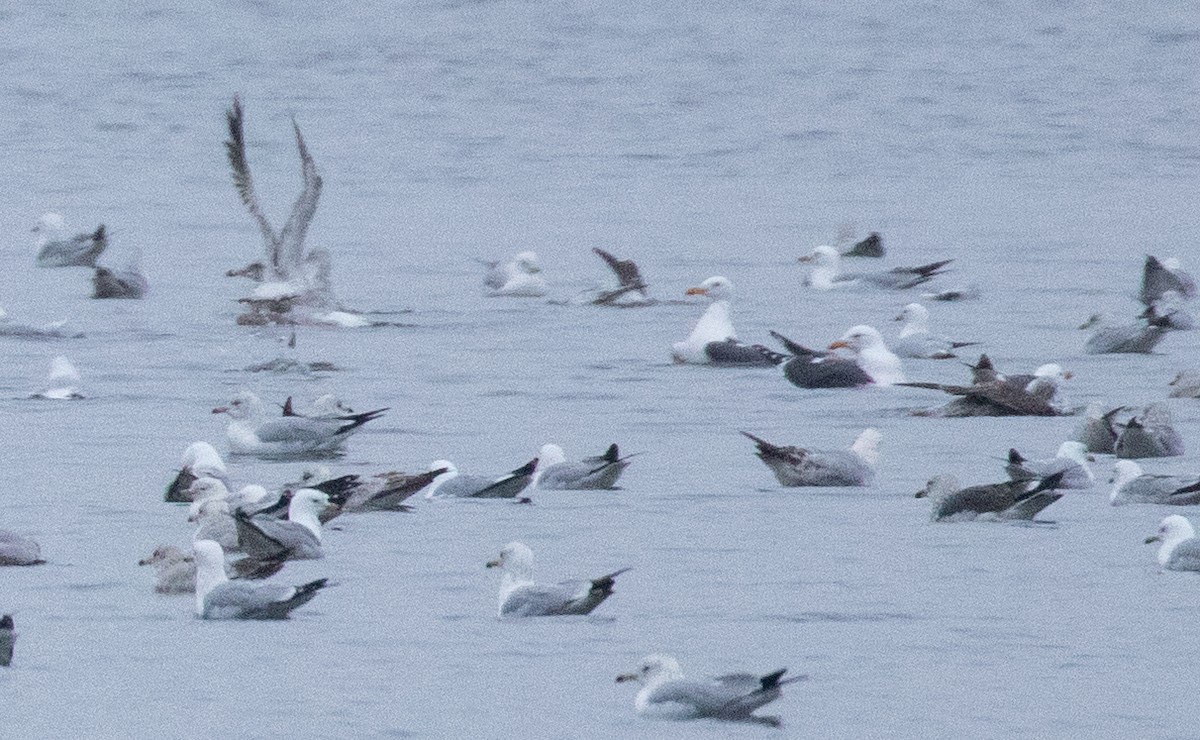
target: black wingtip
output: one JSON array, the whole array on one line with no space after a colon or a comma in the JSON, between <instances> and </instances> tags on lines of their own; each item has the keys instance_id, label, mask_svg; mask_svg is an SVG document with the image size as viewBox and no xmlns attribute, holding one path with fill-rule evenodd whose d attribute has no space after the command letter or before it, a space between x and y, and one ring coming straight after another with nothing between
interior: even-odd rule
<instances>
[{"instance_id":1,"label":"black wingtip","mask_svg":"<svg viewBox=\"0 0 1200 740\"><path fill-rule=\"evenodd\" d=\"M529 475L533 475L539 459L536 457L524 465L512 471L511 474L516 476Z\"/></svg>"},{"instance_id":2,"label":"black wingtip","mask_svg":"<svg viewBox=\"0 0 1200 740\"><path fill-rule=\"evenodd\" d=\"M0 629L5 629L10 630L14 629L14 622L13 617L9 614L4 614L0 619Z\"/></svg>"},{"instance_id":3,"label":"black wingtip","mask_svg":"<svg viewBox=\"0 0 1200 740\"><path fill-rule=\"evenodd\" d=\"M766 691L774 688L780 685L780 680L787 670L788 669L784 668L769 674L762 676L760 680L761 686L761 690Z\"/></svg>"},{"instance_id":4,"label":"black wingtip","mask_svg":"<svg viewBox=\"0 0 1200 740\"><path fill-rule=\"evenodd\" d=\"M612 443L602 456L603 460L610 463L614 463L619 461L619 448L617 443Z\"/></svg>"},{"instance_id":5,"label":"black wingtip","mask_svg":"<svg viewBox=\"0 0 1200 740\"><path fill-rule=\"evenodd\" d=\"M1015 448L1011 448L1008 452L1008 462L1011 464L1019 464L1025 462L1026 460Z\"/></svg>"}]
</instances>

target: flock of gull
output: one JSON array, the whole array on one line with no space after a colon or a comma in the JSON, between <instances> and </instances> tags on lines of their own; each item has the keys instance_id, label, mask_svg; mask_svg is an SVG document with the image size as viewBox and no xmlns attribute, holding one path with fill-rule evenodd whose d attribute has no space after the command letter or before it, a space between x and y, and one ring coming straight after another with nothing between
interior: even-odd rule
<instances>
[{"instance_id":1,"label":"flock of gull","mask_svg":"<svg viewBox=\"0 0 1200 740\"><path fill-rule=\"evenodd\" d=\"M860 323L826 346L812 348L772 331L773 346L740 341L732 323L733 283L714 275L685 292L709 302L690 334L666 349L677 364L771 368L787 382L802 389L852 389L871 385L921 388L950 397L942 405L911 410L914 415L952 417L1080 415L1079 427L1052 458L1032 459L1012 448L997 482L963 487L953 475L935 474L916 495L931 500L931 518L937 522L1031 520L1071 490L1088 490L1096 484L1096 455L1112 455L1111 504L1200 505L1200 478L1158 475L1144 470L1139 460L1185 453L1165 403L1131 407L1072 409L1059 396L1071 373L1050 362L1027 374L1000 372L985 353L966 365L971 375L958 385L909 380L910 365L957 358L979 342L955 340L932 333L928 308L909 300L896 318L903 326L893 338ZM159 544L140 564L154 567L158 594L193 594L195 615L204 619L282 619L320 594L328 579L292 585L273 580L289 560L325 558L324 527L332 518L361 512L411 512L410 499L420 491L430 500L499 499L526 504L535 490L613 490L634 458L612 444L594 456L571 460L557 444L545 444L534 458L496 475L461 472L450 460L435 460L424 473L339 474L315 463L296 481L238 485L216 446L200 440L189 446L163 498L186 507L195 534L188 545ZM236 321L243 325L363 327L379 323L337 301L332 292L330 253L305 246L323 184L299 127L292 122L304 186L282 228L276 230L259 206L246 154L241 103L236 98L227 113L226 150L236 191L262 234L264 254L227 275L253 281ZM335 396L323 396L298 409L290 397L276 407L245 390L212 412L228 416L227 444L230 454L272 460L336 458L353 435L389 409L356 412ZM802 676L785 678L785 669L763 674L733 673L710 679L686 678L674 657L656 653L616 680L641 683L634 705L639 714L680 719L698 717L777 724L778 718L754 714ZM1149 353L1170 333L1194 327L1185 307L1196 292L1195 283L1177 262L1146 257L1136 315L1121 323L1091 316L1085 353ZM505 619L589 614L609 599L626 567L592 578L540 583L533 578L533 551L522 542L509 542L487 566L502 571L496 614ZM742 431L782 487L869 487L875 480L881 432L868 427L845 449L823 450L779 443ZM949 269L952 260L875 271L845 272L844 259L868 260L884 256L883 238L873 234L852 245L818 247L798 261L809 268L805 283L811 290L922 290ZM97 265L107 246L106 227L68 237L61 215L45 214L37 224L38 268L86 267L93 270L93 297L136 299L147 295L147 281L136 269L115 270ZM482 287L487 296L518 299L545 298L550 291L536 254L525 250L508 261L484 261ZM631 309L658 304L635 262L594 249L615 278L615 283L580 295L573 302ZM1200 543L1188 518L1171 514L1146 542L1159 544L1157 560L1165 570L1200 571ZM78 374L67 359L59 357L38 397L57 401L81 397ZM0 529L0 565L34 565L45 562L37 542ZM14 323L0 313L0 335L71 338L61 325L37 327ZM980 291L971 285L922 292L925 301L971 301ZM1200 397L1200 374L1184 371L1170 384L1172 397ZM16 635L11 614L0 619L0 665L10 665Z\"/></svg>"}]
</instances>

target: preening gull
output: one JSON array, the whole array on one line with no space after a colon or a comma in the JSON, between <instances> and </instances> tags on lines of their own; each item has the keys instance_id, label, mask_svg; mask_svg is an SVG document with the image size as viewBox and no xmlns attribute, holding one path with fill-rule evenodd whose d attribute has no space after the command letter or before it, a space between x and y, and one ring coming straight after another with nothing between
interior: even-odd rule
<instances>
[{"instance_id":1,"label":"preening gull","mask_svg":"<svg viewBox=\"0 0 1200 740\"><path fill-rule=\"evenodd\" d=\"M700 295L709 298L712 302L699 319L688 338L672 345L672 358L676 363L730 365L770 365L770 361L754 346L745 345L738 341L730 317L730 300L733 294L732 281L722 276L714 276L705 280L698 286L690 288L685 292L689 295Z\"/></svg>"},{"instance_id":2,"label":"preening gull","mask_svg":"<svg viewBox=\"0 0 1200 740\"><path fill-rule=\"evenodd\" d=\"M984 515L1001 520L1032 520L1042 510L1063 496L1055 491L1062 479L1063 473L1057 473L1040 481L1013 481L960 488L960 484L954 476L946 474L938 475L928 481L925 487L916 493L916 498L929 497L933 503L931 519L936 522L951 522L970 521Z\"/></svg>"},{"instance_id":3,"label":"preening gull","mask_svg":"<svg viewBox=\"0 0 1200 740\"><path fill-rule=\"evenodd\" d=\"M727 674L707 680L686 679L677 661L671 656L656 654L645 657L635 672L617 676L616 682L636 681L642 684L635 700L635 708L640 715L652 718L678 720L700 718L750 722L777 726L781 724L779 718L753 715L755 710L779 698L782 686L807 678L802 676L783 679L786 668L764 675L741 673Z\"/></svg>"},{"instance_id":4,"label":"preening gull","mask_svg":"<svg viewBox=\"0 0 1200 740\"><path fill-rule=\"evenodd\" d=\"M599 578L588 580L568 580L553 584L539 584L532 580L533 555L529 547L519 542L510 542L502 549L498 558L487 563L487 568L500 568L504 571L498 598L498 617L521 617L589 614L613 593L615 578L629 569L624 568Z\"/></svg>"},{"instance_id":5,"label":"preening gull","mask_svg":"<svg viewBox=\"0 0 1200 740\"><path fill-rule=\"evenodd\" d=\"M11 615L5 614L0 619L0 666L7 667L11 665L16 637L15 626L14 621Z\"/></svg>"},{"instance_id":6,"label":"preening gull","mask_svg":"<svg viewBox=\"0 0 1200 740\"><path fill-rule=\"evenodd\" d=\"M551 490L579 490L614 489L618 479L630 462L632 455L620 456L619 448L616 443L611 444L603 454L576 461L567 461L561 446L549 443L541 447L538 457L539 462L532 482L533 487Z\"/></svg>"},{"instance_id":7,"label":"preening gull","mask_svg":"<svg viewBox=\"0 0 1200 740\"><path fill-rule=\"evenodd\" d=\"M590 302L595 305L626 307L636 307L652 305L656 302L649 297L646 284L636 263L631 260L618 258L606 251L598 248L593 248L593 252L603 259L616 276L618 282L617 287L600 291Z\"/></svg>"},{"instance_id":8,"label":"preening gull","mask_svg":"<svg viewBox=\"0 0 1200 740\"><path fill-rule=\"evenodd\" d=\"M1139 458L1179 456L1184 454L1184 447L1182 437L1172 424L1169 407L1163 402L1147 405L1139 415L1126 422L1114 444L1114 452L1118 458Z\"/></svg>"},{"instance_id":9,"label":"preening gull","mask_svg":"<svg viewBox=\"0 0 1200 740\"><path fill-rule=\"evenodd\" d=\"M230 416L227 433L232 453L278 458L334 453L340 449L348 437L368 422L381 416L387 407L363 413L318 419L296 416L266 418L266 409L260 399L252 393L243 390L228 405L212 409L214 414L224 413Z\"/></svg>"},{"instance_id":10,"label":"preening gull","mask_svg":"<svg viewBox=\"0 0 1200 740\"><path fill-rule=\"evenodd\" d=\"M1039 460L1031 460L1024 457L1015 449L1009 449L1006 471L1011 480L1018 481L1040 480L1056 473L1064 473L1058 488L1065 489L1090 489L1094 481L1094 475L1088 464L1086 447L1081 442L1070 440L1061 444L1054 458Z\"/></svg>"},{"instance_id":11,"label":"preening gull","mask_svg":"<svg viewBox=\"0 0 1200 740\"><path fill-rule=\"evenodd\" d=\"M12 531L0 529L0 566L24 566L42 564L47 562L41 558L39 545L31 539L20 535Z\"/></svg>"},{"instance_id":12,"label":"preening gull","mask_svg":"<svg viewBox=\"0 0 1200 740\"><path fill-rule=\"evenodd\" d=\"M917 286L942 273L942 269L954 260L945 260L914 267L898 267L884 272L845 274L840 273L840 254L831 246L823 245L817 247L809 254L799 258L800 262L813 265L805 279L805 284L817 289L826 290L838 287L867 285L880 288L901 290Z\"/></svg>"},{"instance_id":13,"label":"preening gull","mask_svg":"<svg viewBox=\"0 0 1200 740\"><path fill-rule=\"evenodd\" d=\"M318 514L329 504L329 498L325 493L312 489L303 489L295 491L288 506L288 518L284 520L266 515L247 516L239 513L235 517L240 548L249 556L258 559L317 559L323 557L321 525Z\"/></svg>"},{"instance_id":14,"label":"preening gull","mask_svg":"<svg viewBox=\"0 0 1200 740\"><path fill-rule=\"evenodd\" d=\"M1113 454L1118 433L1114 425L1114 416L1125 408L1118 407L1106 412L1102 411L1099 404L1089 404L1082 420L1075 431L1074 439L1082 443L1088 453Z\"/></svg>"},{"instance_id":15,"label":"preening gull","mask_svg":"<svg viewBox=\"0 0 1200 740\"><path fill-rule=\"evenodd\" d=\"M504 265L494 262L481 261L489 268L484 278L484 284L487 295L493 297L544 297L548 290L536 253L532 251L523 251L514 256L512 260Z\"/></svg>"},{"instance_id":16,"label":"preening gull","mask_svg":"<svg viewBox=\"0 0 1200 740\"><path fill-rule=\"evenodd\" d=\"M143 299L149 291L149 284L146 278L136 269L131 267L124 270L113 270L100 266L94 268L93 279L93 299Z\"/></svg>"},{"instance_id":17,"label":"preening gull","mask_svg":"<svg viewBox=\"0 0 1200 740\"><path fill-rule=\"evenodd\" d=\"M781 354L760 346L753 345L762 355L775 364L781 366L784 376L792 383L803 388L851 388L871 384L874 380L859 365L856 360L838 356L829 352L812 350L791 340L772 330L770 335L785 346L790 355Z\"/></svg>"},{"instance_id":18,"label":"preening gull","mask_svg":"<svg viewBox=\"0 0 1200 740\"><path fill-rule=\"evenodd\" d=\"M913 302L905 305L895 320L905 322L897 339L890 343L891 349L898 357L922 359L950 359L957 356L954 351L961 348L978 344L977 342L956 342L943 337L933 336L929 329L929 311L922 304Z\"/></svg>"},{"instance_id":19,"label":"preening gull","mask_svg":"<svg viewBox=\"0 0 1200 740\"><path fill-rule=\"evenodd\" d=\"M65 220L59 213L48 212L42 215L33 230L36 235L36 263L38 267L51 268L77 266L94 267L97 259L107 246L105 227L102 223L94 232L67 236Z\"/></svg>"},{"instance_id":20,"label":"preening gull","mask_svg":"<svg viewBox=\"0 0 1200 740\"><path fill-rule=\"evenodd\" d=\"M915 382L898 383L903 386L939 390L958 397L943 407L915 412L919 415L949 417L978 416L1057 416L1065 413L1059 404L1057 397L1060 381L1071 378L1072 374L1053 362L1039 367L1033 375L1006 376L993 373L989 361L986 375L975 368L976 379L994 374L994 379L974 382L970 387L935 383Z\"/></svg>"},{"instance_id":21,"label":"preening gull","mask_svg":"<svg viewBox=\"0 0 1200 740\"><path fill-rule=\"evenodd\" d=\"M745 431L741 433L756 443L758 456L772 471L781 485L789 487L814 486L868 486L873 480L878 457L878 444L882 436L878 430L870 428L863 431L848 450L823 451L791 446L778 446L770 443Z\"/></svg>"},{"instance_id":22,"label":"preening gull","mask_svg":"<svg viewBox=\"0 0 1200 740\"><path fill-rule=\"evenodd\" d=\"M327 585L327 579L320 579L298 586L287 586L279 584L256 584L243 581L229 581L226 575L223 552L220 545L213 541L203 540L193 544L197 569L196 584L196 614L203 619L285 619L291 611L311 600L319 590Z\"/></svg>"},{"instance_id":23,"label":"preening gull","mask_svg":"<svg viewBox=\"0 0 1200 740\"><path fill-rule=\"evenodd\" d=\"M1114 464L1110 497L1110 503L1115 506L1132 503L1143 503L1167 505L1200 505L1200 478L1195 477L1187 478L1175 476L1146 474L1139 464L1131 460L1117 460Z\"/></svg>"},{"instance_id":24,"label":"preening gull","mask_svg":"<svg viewBox=\"0 0 1200 740\"><path fill-rule=\"evenodd\" d=\"M1162 520L1157 533L1145 539L1146 544L1161 543L1156 556L1158 561L1164 570L1189 571L1200 571L1200 539L1196 539L1194 528L1188 519L1180 515L1169 515Z\"/></svg>"},{"instance_id":25,"label":"preening gull","mask_svg":"<svg viewBox=\"0 0 1200 740\"><path fill-rule=\"evenodd\" d=\"M194 593L196 589L196 561L191 555L172 545L159 545L150 556L139 561L139 566L153 566L156 572L155 592L162 594L171 594ZM265 578L275 574L283 567L284 560L258 560L247 557L226 563L228 578L252 580Z\"/></svg>"},{"instance_id":26,"label":"preening gull","mask_svg":"<svg viewBox=\"0 0 1200 740\"><path fill-rule=\"evenodd\" d=\"M228 483L226 465L217 451L212 445L204 441L197 441L189 445L184 452L179 472L166 490L163 498L168 502L185 503L193 501L193 494L189 492L190 487L200 478L207 477L214 478L224 483Z\"/></svg>"},{"instance_id":27,"label":"preening gull","mask_svg":"<svg viewBox=\"0 0 1200 740\"><path fill-rule=\"evenodd\" d=\"M79 400L85 397L79 387L82 378L77 370L67 357L59 356L52 360L48 374L40 389L30 397L34 398L52 400Z\"/></svg>"},{"instance_id":28,"label":"preening gull","mask_svg":"<svg viewBox=\"0 0 1200 740\"><path fill-rule=\"evenodd\" d=\"M1169 397L1200 398L1200 372L1193 370L1185 370L1177 373L1173 379L1167 384L1170 386Z\"/></svg>"},{"instance_id":29,"label":"preening gull","mask_svg":"<svg viewBox=\"0 0 1200 740\"><path fill-rule=\"evenodd\" d=\"M1152 255L1147 255L1143 268L1142 280L1138 298L1146 307L1151 306L1168 292L1174 292L1183 297L1193 297L1196 293L1196 283L1189 273L1182 270L1177 260L1169 259L1161 261Z\"/></svg>"},{"instance_id":30,"label":"preening gull","mask_svg":"<svg viewBox=\"0 0 1200 740\"><path fill-rule=\"evenodd\" d=\"M531 484L539 460L535 458L524 465L504 475L492 477L486 476L460 474L454 464L446 460L437 460L430 465L431 471L441 469L445 470L435 477L425 495L426 499L443 498L515 498Z\"/></svg>"}]
</instances>

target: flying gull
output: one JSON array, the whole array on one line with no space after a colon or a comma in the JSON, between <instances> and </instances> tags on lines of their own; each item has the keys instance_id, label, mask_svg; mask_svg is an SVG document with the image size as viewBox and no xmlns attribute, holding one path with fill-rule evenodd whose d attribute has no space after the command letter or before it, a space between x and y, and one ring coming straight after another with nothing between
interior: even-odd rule
<instances>
[{"instance_id":1,"label":"flying gull","mask_svg":"<svg viewBox=\"0 0 1200 740\"><path fill-rule=\"evenodd\" d=\"M36 263L37 267L50 268L77 266L95 267L96 260L107 246L105 227L102 223L94 232L66 236L66 222L60 214L51 212L42 215L32 231L37 234L36 243L37 250Z\"/></svg>"},{"instance_id":2,"label":"flying gull","mask_svg":"<svg viewBox=\"0 0 1200 740\"><path fill-rule=\"evenodd\" d=\"M878 457L878 444L882 436L878 430L869 427L863 431L848 450L823 451L792 446L778 446L744 431L740 432L757 444L757 456L771 469L781 486L789 487L814 486L868 486L873 480Z\"/></svg>"},{"instance_id":3,"label":"flying gull","mask_svg":"<svg viewBox=\"0 0 1200 740\"><path fill-rule=\"evenodd\" d=\"M335 454L343 445L349 436L359 430L364 424L381 416L387 407L367 412L319 419L296 416L282 416L266 418L265 405L252 393L243 390L228 405L214 408L212 414L225 413L231 418L226 431L233 454L243 454L269 458L285 458Z\"/></svg>"},{"instance_id":4,"label":"flying gull","mask_svg":"<svg viewBox=\"0 0 1200 740\"><path fill-rule=\"evenodd\" d=\"M1062 479L1063 473L1057 473L1040 481L1012 481L961 488L955 476L944 474L938 475L928 481L925 487L916 493L916 498L929 497L933 503L931 519L936 522L953 522L970 521L982 516L1003 520L1032 520L1042 510L1063 496L1055 491Z\"/></svg>"},{"instance_id":5,"label":"flying gull","mask_svg":"<svg viewBox=\"0 0 1200 740\"><path fill-rule=\"evenodd\" d=\"M454 464L446 460L438 460L430 465L431 471L441 469L445 470L435 477L425 494L426 499L445 498L515 498L531 484L539 459L535 458L524 465L504 475L492 477L460 474Z\"/></svg>"},{"instance_id":6,"label":"flying gull","mask_svg":"<svg viewBox=\"0 0 1200 740\"><path fill-rule=\"evenodd\" d=\"M1161 567L1166 570L1185 571L1200 571L1200 539L1196 539L1194 528L1188 519L1180 515L1169 515L1162 520L1157 533L1145 539L1146 544L1161 543L1156 556Z\"/></svg>"},{"instance_id":7,"label":"flying gull","mask_svg":"<svg viewBox=\"0 0 1200 740\"><path fill-rule=\"evenodd\" d=\"M509 542L501 551L498 559L486 563L487 568L500 568L504 571L498 598L498 617L512 617L575 615L588 615L613 593L615 578L629 569L624 568L599 578L588 580L568 580L553 584L539 584L532 581L533 555L529 547L519 542Z\"/></svg>"},{"instance_id":8,"label":"flying gull","mask_svg":"<svg viewBox=\"0 0 1200 740\"><path fill-rule=\"evenodd\" d=\"M621 456L617 443L611 444L603 454L576 461L567 461L563 450L559 445L548 443L541 447L538 457L539 462L531 485L536 488L555 490L614 489L618 479L630 462L631 455Z\"/></svg>"},{"instance_id":9,"label":"flying gull","mask_svg":"<svg viewBox=\"0 0 1200 740\"><path fill-rule=\"evenodd\" d=\"M730 317L730 300L733 294L732 281L722 276L713 276L703 281L700 285L687 289L686 294L704 296L712 301L696 324L688 338L672 345L672 358L676 363L726 365L770 365L770 361L753 345L745 345L738 341Z\"/></svg>"},{"instance_id":10,"label":"flying gull","mask_svg":"<svg viewBox=\"0 0 1200 740\"><path fill-rule=\"evenodd\" d=\"M322 578L299 586L286 586L278 584L255 584L240 580L230 581L225 573L224 554L220 545L212 541L204 540L193 545L197 570L195 595L197 616L206 619L286 619L291 611L311 600L319 590L327 585L327 579Z\"/></svg>"},{"instance_id":11,"label":"flying gull","mask_svg":"<svg viewBox=\"0 0 1200 740\"><path fill-rule=\"evenodd\" d=\"M635 672L617 676L616 682L636 681L642 684L635 700L637 714L651 718L679 720L701 718L758 723L777 727L781 725L779 718L754 715L755 710L779 698L782 686L807 678L800 676L784 679L785 668L762 676L745 673L726 674L707 680L686 679L677 661L671 656L656 654L645 657Z\"/></svg>"},{"instance_id":12,"label":"flying gull","mask_svg":"<svg viewBox=\"0 0 1200 740\"><path fill-rule=\"evenodd\" d=\"M887 289L902 290L917 286L943 273L943 268L954 260L944 260L914 267L899 267L880 272L844 274L840 272L840 254L831 246L823 245L815 248L812 253L799 258L800 262L813 265L805 279L805 284L814 288L824 290L847 286L870 286Z\"/></svg>"},{"instance_id":13,"label":"flying gull","mask_svg":"<svg viewBox=\"0 0 1200 740\"><path fill-rule=\"evenodd\" d=\"M1187 478L1175 476L1146 474L1139 464L1131 460L1117 460L1114 464L1112 482L1113 486L1110 492L1110 503L1115 506L1132 503L1144 503L1166 505L1200 505L1200 480L1196 477Z\"/></svg>"}]
</instances>

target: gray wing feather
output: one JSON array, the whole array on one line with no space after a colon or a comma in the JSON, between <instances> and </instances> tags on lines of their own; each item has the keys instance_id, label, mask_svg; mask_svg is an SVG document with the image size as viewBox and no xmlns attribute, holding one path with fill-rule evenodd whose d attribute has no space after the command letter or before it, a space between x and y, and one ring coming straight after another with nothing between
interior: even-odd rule
<instances>
[{"instance_id":1,"label":"gray wing feather","mask_svg":"<svg viewBox=\"0 0 1200 740\"><path fill-rule=\"evenodd\" d=\"M257 199L246 156L243 123L243 114L239 98L235 96L232 108L226 112L230 139L225 142L228 158L231 166L233 183L241 199L260 228L267 251L267 262L278 275L280 264L280 248L281 242L262 210Z\"/></svg>"},{"instance_id":2,"label":"gray wing feather","mask_svg":"<svg viewBox=\"0 0 1200 740\"><path fill-rule=\"evenodd\" d=\"M284 261L288 270L298 270L303 260L303 244L308 228L317 208L323 181L316 171L315 164L309 152L297 123L293 119L293 126L302 166L303 188L293 207L288 220L278 235Z\"/></svg>"},{"instance_id":3,"label":"gray wing feather","mask_svg":"<svg viewBox=\"0 0 1200 740\"><path fill-rule=\"evenodd\" d=\"M1193 537L1178 544L1173 550L1165 567L1170 570L1183 571L1200 571L1200 539Z\"/></svg>"}]
</instances>

